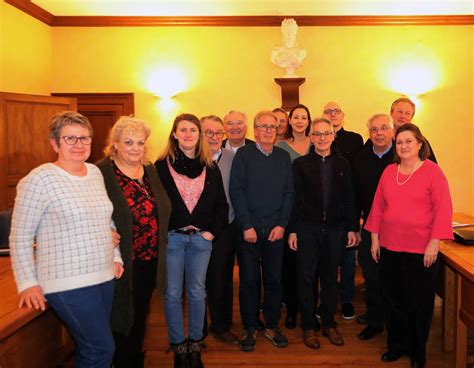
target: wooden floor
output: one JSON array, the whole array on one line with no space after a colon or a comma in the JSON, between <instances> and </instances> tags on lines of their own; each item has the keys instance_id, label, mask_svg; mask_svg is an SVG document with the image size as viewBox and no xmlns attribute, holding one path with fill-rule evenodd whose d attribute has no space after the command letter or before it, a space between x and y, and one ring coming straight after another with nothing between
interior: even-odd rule
<instances>
[{"instance_id":1,"label":"wooden floor","mask_svg":"<svg viewBox=\"0 0 474 368\"><path fill-rule=\"evenodd\" d=\"M207 349L201 354L205 367L310 367L314 366L325 367L384 367L389 368L410 367L409 358L405 357L394 363L382 363L379 356L385 351L386 339L385 333L369 341L364 342L359 340L356 335L364 328L355 321L346 321L341 318L338 310L336 318L338 329L344 338L346 345L339 347L330 344L327 338L320 337L321 347L318 351L307 348L303 343L300 329L287 330L283 323L286 312L282 311L280 327L289 340L289 347L282 349L275 347L260 333L257 339L257 346L254 352L247 353L241 352L239 348L220 343L211 336L206 338ZM167 331L163 311L163 303L154 296L152 301L145 344L146 356L146 367L172 367L173 359L173 353L166 353L168 346ZM427 361L427 368L453 367L453 355L444 352L442 345L441 312L441 300L437 298L428 346ZM238 301L238 279L237 267L234 276L234 324L232 331L239 336L243 333L240 319ZM357 313L363 313L365 309L362 296L362 278L358 269L356 280L357 290L354 304Z\"/></svg>"}]
</instances>

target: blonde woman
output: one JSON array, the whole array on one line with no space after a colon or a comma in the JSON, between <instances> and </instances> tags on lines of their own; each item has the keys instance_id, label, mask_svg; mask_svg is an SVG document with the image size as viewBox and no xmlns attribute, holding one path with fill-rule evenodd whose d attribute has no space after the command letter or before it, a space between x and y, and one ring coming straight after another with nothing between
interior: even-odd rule
<instances>
[{"instance_id":1,"label":"blonde woman","mask_svg":"<svg viewBox=\"0 0 474 368\"><path fill-rule=\"evenodd\" d=\"M124 276L115 282L115 293L111 321L116 347L114 358L114 366L118 368L125 367L143 367L144 357L142 346L145 334L146 320L152 293L156 286L159 293L163 293L166 283L166 254L167 230L171 207L168 197L153 165L146 160L146 144L151 132L144 121L134 117L122 116L110 130L107 147L104 151L106 157L97 163L104 177L107 193L114 206L113 219L120 235L120 250L123 257L125 272Z\"/></svg>"}]
</instances>

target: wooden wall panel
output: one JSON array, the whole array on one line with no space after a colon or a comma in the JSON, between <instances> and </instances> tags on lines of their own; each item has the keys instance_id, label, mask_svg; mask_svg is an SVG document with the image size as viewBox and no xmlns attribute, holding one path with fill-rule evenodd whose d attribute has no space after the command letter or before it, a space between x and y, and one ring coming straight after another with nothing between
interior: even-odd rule
<instances>
[{"instance_id":1,"label":"wooden wall panel","mask_svg":"<svg viewBox=\"0 0 474 368\"><path fill-rule=\"evenodd\" d=\"M0 92L0 211L13 206L16 186L19 180L40 164L54 160L55 156L48 139L48 128L51 116L58 112L66 110L76 110L77 105L75 99Z\"/></svg>"}]
</instances>

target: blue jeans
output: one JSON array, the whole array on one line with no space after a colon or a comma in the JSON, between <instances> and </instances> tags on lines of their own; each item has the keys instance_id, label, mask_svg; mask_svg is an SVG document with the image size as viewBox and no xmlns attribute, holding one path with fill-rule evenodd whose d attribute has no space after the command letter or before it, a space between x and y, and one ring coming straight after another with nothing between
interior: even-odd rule
<instances>
[{"instance_id":1,"label":"blue jeans","mask_svg":"<svg viewBox=\"0 0 474 368\"><path fill-rule=\"evenodd\" d=\"M45 296L48 302L62 321L66 324L76 343L75 364L77 368L89 367L100 368L109 368L112 362L115 348L113 337L110 326L110 319L114 288L114 281L112 280L101 284L60 292L46 294Z\"/></svg>"},{"instance_id":2,"label":"blue jeans","mask_svg":"<svg viewBox=\"0 0 474 368\"><path fill-rule=\"evenodd\" d=\"M340 281L339 292L341 304L352 303L355 293L355 277L356 265L355 260L356 248L351 248L349 249L343 249L341 254L340 275ZM344 242L347 242L347 237L344 237Z\"/></svg>"},{"instance_id":3,"label":"blue jeans","mask_svg":"<svg viewBox=\"0 0 474 368\"><path fill-rule=\"evenodd\" d=\"M189 339L197 341L202 339L203 335L203 328L205 312L205 300L206 296L205 285L207 269L212 249L212 242L203 238L200 233L189 235L180 234L173 231L168 232L168 242L166 259L167 263L167 286L165 296L165 312L170 344L177 344L185 341L182 301L182 295L183 279L185 278L188 308L188 335Z\"/></svg>"},{"instance_id":4,"label":"blue jeans","mask_svg":"<svg viewBox=\"0 0 474 368\"><path fill-rule=\"evenodd\" d=\"M272 329L278 327L282 294L281 277L283 253L283 239L273 242L267 240L270 229L263 229L255 228L258 238L256 243L247 243L240 234L240 241L237 247L237 255L239 266L239 275L240 281L239 296L240 310L242 322L245 330L256 330L258 326L257 321L257 312L259 308L259 297L260 269L262 269L263 281L263 293L264 297L263 312L265 320L265 326Z\"/></svg>"}]
</instances>

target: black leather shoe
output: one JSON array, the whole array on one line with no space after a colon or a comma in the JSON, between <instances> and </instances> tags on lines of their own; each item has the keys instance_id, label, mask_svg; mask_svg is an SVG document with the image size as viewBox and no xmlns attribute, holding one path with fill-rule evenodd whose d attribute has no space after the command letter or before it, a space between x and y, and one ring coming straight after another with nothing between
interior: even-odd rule
<instances>
[{"instance_id":1,"label":"black leather shoe","mask_svg":"<svg viewBox=\"0 0 474 368\"><path fill-rule=\"evenodd\" d=\"M285 327L288 329L294 329L296 326L296 319L295 317L288 314L287 315L285 321Z\"/></svg>"},{"instance_id":2,"label":"black leather shoe","mask_svg":"<svg viewBox=\"0 0 474 368\"><path fill-rule=\"evenodd\" d=\"M382 354L381 359L384 362L393 362L399 360L402 355L402 353L398 351L394 350L388 350Z\"/></svg>"},{"instance_id":3,"label":"black leather shoe","mask_svg":"<svg viewBox=\"0 0 474 368\"><path fill-rule=\"evenodd\" d=\"M377 335L383 332L383 328L374 328L370 326L368 326L365 328L359 333L358 338L361 340L369 340L371 339Z\"/></svg>"}]
</instances>

